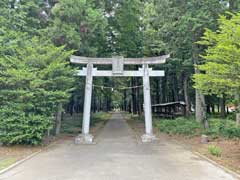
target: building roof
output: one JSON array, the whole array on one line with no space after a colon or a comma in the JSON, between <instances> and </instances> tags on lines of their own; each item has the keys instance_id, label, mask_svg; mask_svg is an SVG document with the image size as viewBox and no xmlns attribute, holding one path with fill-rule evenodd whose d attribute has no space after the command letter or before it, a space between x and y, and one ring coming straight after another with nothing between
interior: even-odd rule
<instances>
[{"instance_id":1,"label":"building roof","mask_svg":"<svg viewBox=\"0 0 240 180\"><path fill-rule=\"evenodd\" d=\"M167 103L157 104L152 105L152 107L161 107L168 106L177 105L181 105L186 106L186 103L183 101L178 101L176 102L171 102Z\"/></svg>"}]
</instances>

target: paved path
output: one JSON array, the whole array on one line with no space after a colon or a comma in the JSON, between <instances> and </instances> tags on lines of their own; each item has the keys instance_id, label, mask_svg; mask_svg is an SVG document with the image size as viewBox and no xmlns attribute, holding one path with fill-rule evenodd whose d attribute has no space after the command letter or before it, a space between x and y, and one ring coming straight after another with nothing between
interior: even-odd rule
<instances>
[{"instance_id":1,"label":"paved path","mask_svg":"<svg viewBox=\"0 0 240 180\"><path fill-rule=\"evenodd\" d=\"M131 130L123 119L121 115L116 113L98 136L96 145L74 145L72 141L65 141L57 145L27 161L19 166L0 176L0 180L234 180L232 176L226 173L221 169L201 159L197 156L186 150L180 146L163 140L158 144L141 144L137 143Z\"/></svg>"}]
</instances>

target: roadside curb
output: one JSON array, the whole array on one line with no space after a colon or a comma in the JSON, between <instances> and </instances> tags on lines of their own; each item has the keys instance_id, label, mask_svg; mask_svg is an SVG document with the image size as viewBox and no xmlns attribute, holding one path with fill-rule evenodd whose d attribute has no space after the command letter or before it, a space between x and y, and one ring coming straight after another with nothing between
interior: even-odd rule
<instances>
[{"instance_id":1,"label":"roadside curb","mask_svg":"<svg viewBox=\"0 0 240 180\"><path fill-rule=\"evenodd\" d=\"M240 174L237 173L224 166L219 164L215 161L200 153L195 151L191 151L192 153L198 156L212 164L220 168L226 172L230 174L235 178L240 179Z\"/></svg>"},{"instance_id":2,"label":"roadside curb","mask_svg":"<svg viewBox=\"0 0 240 180\"><path fill-rule=\"evenodd\" d=\"M177 140L169 138L170 137L167 137L169 140L170 143L171 141L176 144L180 146L189 151L195 155L208 162L217 167L221 169L232 176L232 177L240 180L240 174L239 174L236 172L235 172L224 166L219 164L215 161L200 153L194 150L187 145L179 142ZM136 133L134 129L133 130L133 131L137 140L138 145L139 144L143 144L142 143L139 139L140 139L138 134ZM157 132L156 136L157 134L158 139L162 139L158 137L160 136L160 135L164 133L158 133L160 132L156 131Z\"/></svg>"},{"instance_id":3,"label":"roadside curb","mask_svg":"<svg viewBox=\"0 0 240 180\"><path fill-rule=\"evenodd\" d=\"M177 144L190 151L195 155L198 156L204 160L205 160L212 164L213 165L214 165L223 170L227 173L228 173L233 176L233 177L238 179L240 180L240 174L237 174L239 173L232 171L234 170L231 170L228 168L222 165L221 165L215 161L200 153L194 150L187 145L179 142L177 140L173 139L168 139L171 141L172 141Z\"/></svg>"},{"instance_id":4,"label":"roadside curb","mask_svg":"<svg viewBox=\"0 0 240 180\"><path fill-rule=\"evenodd\" d=\"M6 168L0 171L0 175L1 175L14 168L19 165L35 156L43 151L44 150L40 150L36 152L18 161Z\"/></svg>"},{"instance_id":5,"label":"roadside curb","mask_svg":"<svg viewBox=\"0 0 240 180\"><path fill-rule=\"evenodd\" d=\"M53 146L57 144L57 141L53 142L53 143L48 145L40 150L33 153L18 161L13 164L2 170L0 170L0 175L2 175L12 169L18 166L28 160L34 157L44 151L45 151ZM104 126L103 124L98 130L103 128ZM96 141L96 143L94 145L98 143Z\"/></svg>"},{"instance_id":6,"label":"roadside curb","mask_svg":"<svg viewBox=\"0 0 240 180\"><path fill-rule=\"evenodd\" d=\"M49 145L42 149L29 155L22 159L18 161L6 168L0 171L0 175L2 175L12 169L13 169L26 161L34 157L44 151L45 151L57 143L55 141L54 143Z\"/></svg>"}]
</instances>

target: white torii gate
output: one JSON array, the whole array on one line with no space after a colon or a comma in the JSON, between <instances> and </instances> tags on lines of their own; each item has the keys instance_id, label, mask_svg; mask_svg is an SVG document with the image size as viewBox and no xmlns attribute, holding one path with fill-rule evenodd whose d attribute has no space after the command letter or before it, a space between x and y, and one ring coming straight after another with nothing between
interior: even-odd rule
<instances>
[{"instance_id":1,"label":"white torii gate","mask_svg":"<svg viewBox=\"0 0 240 180\"><path fill-rule=\"evenodd\" d=\"M86 76L85 92L84 107L83 115L82 134L76 137L75 142L77 144L85 143L89 144L93 143L93 136L89 133L90 125L91 104L92 92L92 84L94 76L99 77L143 77L144 102L145 127L145 133L142 137L142 142L149 142L154 141L155 137L153 133L152 122L152 111L150 89L150 77L164 77L164 71L154 70L151 68L149 68L149 64L162 64L166 62L166 59L170 57L170 55L164 55L164 56L148 58L124 58L120 56L109 58L91 58L87 57L71 56L71 63L76 64L87 64L87 67L80 70L77 73L78 76ZM143 65L138 71L124 71L124 65ZM112 71L96 70L98 69L93 67L94 64L99 65L107 65L112 64Z\"/></svg>"}]
</instances>

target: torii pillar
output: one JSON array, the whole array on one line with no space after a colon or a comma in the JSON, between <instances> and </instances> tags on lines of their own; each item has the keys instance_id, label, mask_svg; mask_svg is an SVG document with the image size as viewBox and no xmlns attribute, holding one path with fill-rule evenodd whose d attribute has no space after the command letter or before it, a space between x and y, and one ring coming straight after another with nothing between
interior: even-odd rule
<instances>
[{"instance_id":1,"label":"torii pillar","mask_svg":"<svg viewBox=\"0 0 240 180\"><path fill-rule=\"evenodd\" d=\"M93 64L89 63L88 65L87 63L87 73L85 87L84 107L83 116L82 130L82 134L78 136L75 140L76 142L80 140L80 142L82 141L84 142L93 143L93 136L89 133L90 127L90 122L91 106L92 92L93 72Z\"/></svg>"},{"instance_id":2,"label":"torii pillar","mask_svg":"<svg viewBox=\"0 0 240 180\"><path fill-rule=\"evenodd\" d=\"M144 101L144 107L145 125L145 133L142 137L142 142L150 142L155 139L155 137L153 133L152 120L152 108L151 101L150 86L149 69L148 64L144 64L143 67L143 74L144 72L143 79L143 83Z\"/></svg>"}]
</instances>

